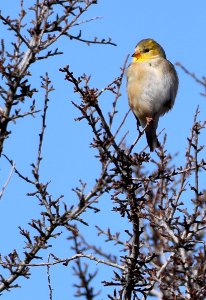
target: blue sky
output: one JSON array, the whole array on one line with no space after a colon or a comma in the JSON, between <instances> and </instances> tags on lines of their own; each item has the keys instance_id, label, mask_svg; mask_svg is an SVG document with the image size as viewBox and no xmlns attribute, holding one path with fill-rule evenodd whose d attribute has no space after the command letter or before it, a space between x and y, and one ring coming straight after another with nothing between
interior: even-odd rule
<instances>
[{"instance_id":1,"label":"blue sky","mask_svg":"<svg viewBox=\"0 0 206 300\"><path fill-rule=\"evenodd\" d=\"M53 58L44 62L37 63L31 70L33 74L32 79L33 85L40 89L40 78L47 70L56 90L51 94L49 107L47 128L43 153L44 157L41 170L42 181L51 180L50 190L54 196L65 195L65 200L69 203L75 203L75 196L71 189L79 184L79 180L88 181L88 190L93 184L99 173L99 165L94 157L95 153L89 146L92 139L90 129L85 122L74 122L74 118L79 116L79 112L72 106L70 100L78 100L78 96L73 94L72 88L64 80L64 76L58 69L69 64L73 73L79 76L83 73L91 75L91 83L94 87L103 88L120 74L120 68L128 54L132 54L135 46L140 39L152 37L163 46L169 60L173 63L180 62L200 78L205 75L206 65L205 55L206 51L205 29L206 23L205 15L206 3L202 0L198 1L198 5L179 0L157 1L148 0L146 5L144 1L131 0L125 1L116 0L110 1L102 0L84 15L86 19L98 16L103 18L81 26L83 36L91 39L95 36L102 38L111 37L117 46L87 45L74 41L63 39L58 42L58 49L64 51L64 55ZM206 99L199 94L205 90L181 70L177 68L180 83L179 90L174 109L160 120L159 131L164 128L168 136L167 147L169 152L174 153L178 151L179 155L176 159L177 165L181 164L184 157L187 141L195 110L199 104L201 110L200 119L204 120L206 113ZM0 203L0 231L1 241L0 251L4 255L15 248L21 250L23 241L18 232L18 224L25 228L30 219L36 217L40 209L34 199L26 197L26 193L32 191L32 187L21 182L18 177L14 175ZM11 125L12 134L5 144L4 152L15 161L17 167L26 175L31 176L31 169L30 164L35 161L40 127L40 117L19 120L17 125ZM17 289L9 293L4 293L4 299L22 300L27 299L33 300L37 298L49 299L48 290L46 283L46 271L42 269L33 269L31 280L21 279L22 289ZM56 267L52 271L52 278L54 290L54 299L72 299L72 279L69 269ZM105 198L102 203L103 212L97 216L91 213L86 215L86 219L92 223L90 228L84 229L89 238L93 239L94 225L101 219L101 226L106 229L108 213L112 206L109 199ZM18 16L18 1L12 0L3 4L0 8L5 15ZM54 252L64 257L70 257L69 244L64 242L66 234L58 243L54 242ZM130 113L125 131L130 130L126 141L130 145L136 137L136 125L134 117ZM128 110L125 79L121 90L122 96L119 101L119 109L122 115ZM10 170L8 163L2 158L0 170L0 185L4 184ZM115 230L122 231L127 227L126 221L113 214ZM104 111L108 111L111 107L112 99L111 95L107 94L100 100ZM6 45L9 47L11 41L7 32L1 31L1 38L5 38ZM143 148L146 142L144 136L135 149L136 153ZM104 277L106 271L108 278L111 274L109 268L99 274L99 283ZM40 108L43 98L41 91L37 100ZM105 289L104 293L97 299L104 299L109 290ZM26 0L24 4L29 5L34 1ZM204 134L202 141L206 139ZM107 248L111 247L106 243Z\"/></svg>"}]
</instances>

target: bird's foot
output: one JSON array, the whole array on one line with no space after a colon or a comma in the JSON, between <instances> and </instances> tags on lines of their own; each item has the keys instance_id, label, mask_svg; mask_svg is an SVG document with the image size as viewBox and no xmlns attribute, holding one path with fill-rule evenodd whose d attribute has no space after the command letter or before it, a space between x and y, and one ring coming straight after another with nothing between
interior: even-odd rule
<instances>
[{"instance_id":1,"label":"bird's foot","mask_svg":"<svg viewBox=\"0 0 206 300\"><path fill-rule=\"evenodd\" d=\"M154 121L154 119L150 117L146 117L147 124L145 125L148 126L149 126L152 121Z\"/></svg>"}]
</instances>

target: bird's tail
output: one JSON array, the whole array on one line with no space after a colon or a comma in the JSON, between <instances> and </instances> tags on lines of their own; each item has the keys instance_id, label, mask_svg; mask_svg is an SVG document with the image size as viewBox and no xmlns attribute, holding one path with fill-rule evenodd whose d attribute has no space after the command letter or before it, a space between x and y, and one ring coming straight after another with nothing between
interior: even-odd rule
<instances>
[{"instance_id":1,"label":"bird's tail","mask_svg":"<svg viewBox=\"0 0 206 300\"><path fill-rule=\"evenodd\" d=\"M147 142L151 152L153 152L156 148L160 147L160 144L157 137L156 132L156 128L153 126L149 126L148 130L147 128L146 130L146 134Z\"/></svg>"}]
</instances>

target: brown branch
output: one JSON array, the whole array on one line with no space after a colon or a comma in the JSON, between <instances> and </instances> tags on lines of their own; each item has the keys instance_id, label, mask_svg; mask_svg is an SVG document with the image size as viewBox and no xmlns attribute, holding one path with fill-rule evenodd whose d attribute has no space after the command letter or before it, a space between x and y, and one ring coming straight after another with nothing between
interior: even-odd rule
<instances>
[{"instance_id":1,"label":"brown branch","mask_svg":"<svg viewBox=\"0 0 206 300\"><path fill-rule=\"evenodd\" d=\"M66 265L67 266L70 262L80 258L87 258L92 261L94 261L98 264L104 264L108 266L116 268L120 270L124 271L124 266L119 265L115 263L96 257L92 254L78 253L68 258L59 259L51 254L49 255L55 257L55 260L51 262L52 261L49 261L41 263L25 263L24 266L27 267L49 267L54 266L60 264ZM13 267L18 267L18 264L12 263L10 263L0 262L0 265L5 266L7 264Z\"/></svg>"},{"instance_id":2,"label":"brown branch","mask_svg":"<svg viewBox=\"0 0 206 300\"><path fill-rule=\"evenodd\" d=\"M42 149L44 137L46 126L46 120L48 107L49 97L50 92L54 90L54 89L48 76L48 72L47 74L46 72L45 77L42 77L42 88L45 89L44 107L43 111L42 120L42 125L41 132L39 135L39 143L37 160L36 165L33 171L34 176L38 183L39 177L39 171L40 165L42 158Z\"/></svg>"},{"instance_id":3,"label":"brown branch","mask_svg":"<svg viewBox=\"0 0 206 300\"><path fill-rule=\"evenodd\" d=\"M4 22L2 23L8 25L10 29L16 33L16 34L25 45L31 50L32 50L29 43L26 38L24 38L22 34L20 32L19 28L15 26L13 26L13 25L10 18L9 17L5 18L0 12L0 20L1 20Z\"/></svg>"},{"instance_id":4,"label":"brown branch","mask_svg":"<svg viewBox=\"0 0 206 300\"><path fill-rule=\"evenodd\" d=\"M47 273L47 277L49 292L49 299L52 300L53 298L53 290L51 284L51 280L50 267L49 262L50 264L50 256L52 255L49 255L48 258Z\"/></svg>"}]
</instances>

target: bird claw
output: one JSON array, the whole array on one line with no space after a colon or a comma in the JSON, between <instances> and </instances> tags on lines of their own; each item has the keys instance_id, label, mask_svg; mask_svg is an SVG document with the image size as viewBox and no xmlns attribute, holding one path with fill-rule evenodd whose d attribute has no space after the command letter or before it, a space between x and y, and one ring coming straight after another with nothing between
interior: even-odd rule
<instances>
[{"instance_id":1,"label":"bird claw","mask_svg":"<svg viewBox=\"0 0 206 300\"><path fill-rule=\"evenodd\" d=\"M146 117L146 121L147 121L146 127L149 126L152 121L154 121L153 118L149 117Z\"/></svg>"}]
</instances>

